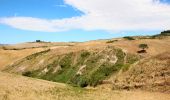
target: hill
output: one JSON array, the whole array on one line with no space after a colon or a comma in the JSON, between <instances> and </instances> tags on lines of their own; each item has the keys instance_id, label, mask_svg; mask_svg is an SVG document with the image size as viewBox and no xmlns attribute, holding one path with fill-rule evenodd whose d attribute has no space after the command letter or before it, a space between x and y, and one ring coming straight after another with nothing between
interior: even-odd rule
<instances>
[{"instance_id":1,"label":"hill","mask_svg":"<svg viewBox=\"0 0 170 100\"><path fill-rule=\"evenodd\" d=\"M0 70L4 69L5 67L5 66L9 65L18 60L23 58L36 52L39 52L45 49L43 48L37 48L31 49L17 50L5 50L1 48L0 49Z\"/></svg>"},{"instance_id":2,"label":"hill","mask_svg":"<svg viewBox=\"0 0 170 100\"><path fill-rule=\"evenodd\" d=\"M139 100L169 100L170 98L168 94L159 93L155 93L142 91L119 91L95 89L83 89L69 86L64 84L51 82L42 80L25 77L11 74L3 73L0 72L0 100L81 100L91 100L89 99L98 100L104 100L102 99L110 100L114 98L114 99L121 100L136 100L137 97L138 99Z\"/></svg>"},{"instance_id":3,"label":"hill","mask_svg":"<svg viewBox=\"0 0 170 100\"><path fill-rule=\"evenodd\" d=\"M12 63L21 59L27 56L35 53L38 52L49 49L49 48L52 49L59 48L63 48L74 45L76 43L72 43L56 42L57 43L43 42L38 43L36 42L30 42L28 43L23 43L19 44L7 45L0 46L0 69L1 71L4 67L5 69L5 66L12 64Z\"/></svg>"},{"instance_id":4,"label":"hill","mask_svg":"<svg viewBox=\"0 0 170 100\"><path fill-rule=\"evenodd\" d=\"M125 89L141 89L145 90L154 91L165 92L170 93L170 57L170 52L167 52L159 54L158 55L147 58L144 59L136 63L132 66L126 71L125 72L121 71L119 73L116 78L115 77L113 84L114 82L114 88Z\"/></svg>"},{"instance_id":5,"label":"hill","mask_svg":"<svg viewBox=\"0 0 170 100\"><path fill-rule=\"evenodd\" d=\"M55 50L48 50L37 53L34 54L26 57L27 58L22 59L15 63L7 67L4 71L12 73L16 73L21 74L27 76L39 78L48 80L52 81L68 83L75 84L83 87L88 85L95 86L102 80L108 77L115 72L116 72L122 68L123 67L128 65L126 64L131 64L138 60L138 57L134 55L130 55L135 57L134 61L127 61L131 63L124 63L125 57L126 54L120 49L112 47L113 46L101 46L103 47L92 48L87 50L83 50L71 52L64 54L55 54Z\"/></svg>"},{"instance_id":6,"label":"hill","mask_svg":"<svg viewBox=\"0 0 170 100\"><path fill-rule=\"evenodd\" d=\"M38 88L32 95L30 91L27 93L33 96L32 98L45 98L47 97L51 99L62 97L66 95L65 99L77 99L80 97L84 99L89 99L94 98L99 100L102 99L116 98L124 100L124 98L128 98L131 100L141 97L142 99L149 99L142 96L150 96L155 99L161 99L164 94L165 100L170 97L165 94L169 92L170 87L169 83L170 69L169 71L170 37L168 36L164 36L160 38L153 38L149 36L140 36L135 37L130 37L134 39L129 39L129 37L123 38L110 39L106 40L99 40L91 41L80 43L48 43L44 42L38 43L26 43L7 46L0 49L1 61L0 59L1 71L10 73L15 74L31 77L31 78L22 77L22 76L17 76L17 78L11 77L7 77L11 75L2 73L1 74L0 78L4 79L4 82L11 84L15 79L18 81L23 83L21 86L14 87L18 89L23 92L16 92L25 96L24 91L28 91L25 84L34 83L35 80L35 83L41 81L43 85L46 81L38 80L42 79L54 82L48 82L49 84L53 84L58 82L67 84L66 86L62 86L61 85L62 89L56 86L58 89L52 87L51 90L42 90ZM146 51L146 53L136 53L140 50L139 45L141 44L147 44L149 48ZM5 83L1 83L0 86L2 85L2 92L5 89L12 91L14 91L12 85L8 88ZM10 98L15 98L7 91L4 96L9 95ZM28 86L31 91L35 91L33 85L33 88ZM56 95L60 92L55 93L52 91L60 91L61 95ZM24 84L22 81L26 79L28 79ZM115 93L121 94L121 97L116 95ZM20 89L19 87L26 87L26 90L24 88ZM119 92L115 92L115 90L120 90ZM145 91L153 91L155 93L149 92ZM130 90L130 92L124 91L125 90ZM34 81L32 83L32 79L35 78ZM47 95L43 94L47 91ZM14 84L20 84L15 82L14 82ZM46 88L48 89L48 85ZM159 92L158 94L155 92ZM79 88L84 87L86 88ZM96 96L101 95L98 97Z\"/></svg>"},{"instance_id":7,"label":"hill","mask_svg":"<svg viewBox=\"0 0 170 100\"><path fill-rule=\"evenodd\" d=\"M75 44L74 46L62 47L51 49L50 48L45 50L41 52L35 53L24 58L19 60L16 62L6 67L3 71L20 74L26 76L48 80L52 81L59 82L67 83L80 86L83 87L90 85L91 86L95 86L101 83L103 79L104 80L110 79L115 76L115 74L119 72L119 70L123 69L127 69L137 61L141 59L157 55L158 54L168 51L170 51L170 46L169 41L170 43L170 39L169 37L162 39L148 39L132 40L128 40L120 39L111 43L106 42L112 40L108 40L90 41L88 42ZM139 51L138 45L144 43L148 44L149 48L146 54L137 54L138 49Z\"/></svg>"}]
</instances>

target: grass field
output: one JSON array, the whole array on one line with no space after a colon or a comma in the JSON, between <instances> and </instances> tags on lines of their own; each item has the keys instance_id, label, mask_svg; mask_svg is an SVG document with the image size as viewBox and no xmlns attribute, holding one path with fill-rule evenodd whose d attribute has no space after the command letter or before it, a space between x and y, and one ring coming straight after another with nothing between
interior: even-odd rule
<instances>
[{"instance_id":1,"label":"grass field","mask_svg":"<svg viewBox=\"0 0 170 100\"><path fill-rule=\"evenodd\" d=\"M170 95L168 94L159 93L155 93L143 91L114 91L110 89L100 88L101 87L96 88L92 88L84 89L76 87L72 87L64 84L51 82L46 81L42 80L25 77L11 74L3 73L0 72L0 100L137 100L135 99L142 100L168 100L170 99Z\"/></svg>"}]
</instances>

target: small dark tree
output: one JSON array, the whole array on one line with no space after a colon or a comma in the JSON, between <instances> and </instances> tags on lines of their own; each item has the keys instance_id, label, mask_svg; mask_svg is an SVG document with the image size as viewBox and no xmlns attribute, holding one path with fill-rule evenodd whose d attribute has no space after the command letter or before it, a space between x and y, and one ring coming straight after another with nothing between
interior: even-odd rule
<instances>
[{"instance_id":1,"label":"small dark tree","mask_svg":"<svg viewBox=\"0 0 170 100\"><path fill-rule=\"evenodd\" d=\"M129 36L126 36L122 38L125 38L123 39L132 40L136 40L134 38Z\"/></svg>"},{"instance_id":2,"label":"small dark tree","mask_svg":"<svg viewBox=\"0 0 170 100\"><path fill-rule=\"evenodd\" d=\"M36 40L36 42L41 42L41 40Z\"/></svg>"},{"instance_id":3,"label":"small dark tree","mask_svg":"<svg viewBox=\"0 0 170 100\"><path fill-rule=\"evenodd\" d=\"M144 50L148 48L148 45L146 44L139 44L139 49L140 47L143 51Z\"/></svg>"},{"instance_id":4,"label":"small dark tree","mask_svg":"<svg viewBox=\"0 0 170 100\"><path fill-rule=\"evenodd\" d=\"M149 48L147 44L139 44L139 48L143 49L139 51L137 52L139 53L146 53L146 50L145 49Z\"/></svg>"}]
</instances>

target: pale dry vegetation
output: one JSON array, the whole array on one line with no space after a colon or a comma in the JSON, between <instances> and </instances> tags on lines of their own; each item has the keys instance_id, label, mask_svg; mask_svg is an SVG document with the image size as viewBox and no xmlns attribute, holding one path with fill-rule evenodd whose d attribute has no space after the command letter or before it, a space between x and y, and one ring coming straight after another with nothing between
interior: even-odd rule
<instances>
[{"instance_id":1,"label":"pale dry vegetation","mask_svg":"<svg viewBox=\"0 0 170 100\"><path fill-rule=\"evenodd\" d=\"M164 53L154 56L144 59L133 65L129 70L118 75L114 81L114 88L117 89L141 89L145 90L154 91L170 93L170 52L164 52Z\"/></svg>"},{"instance_id":2,"label":"pale dry vegetation","mask_svg":"<svg viewBox=\"0 0 170 100\"><path fill-rule=\"evenodd\" d=\"M34 48L36 49L31 49L17 50L6 50L0 49L0 69L1 71L4 67L5 69L5 65L6 66L13 63L14 62L31 54L42 51L43 50L45 49L42 48Z\"/></svg>"},{"instance_id":3,"label":"pale dry vegetation","mask_svg":"<svg viewBox=\"0 0 170 100\"><path fill-rule=\"evenodd\" d=\"M21 76L8 74L6 73L1 73L0 71L0 100L114 100L112 99L119 100L136 100L137 97L138 99L139 100L169 100L170 98L169 94L158 93L154 93L143 91L114 91L110 89L104 89L98 88L84 89L73 87L71 87L67 85L59 83L50 82L42 80L29 78Z\"/></svg>"},{"instance_id":4,"label":"pale dry vegetation","mask_svg":"<svg viewBox=\"0 0 170 100\"><path fill-rule=\"evenodd\" d=\"M33 75L40 73L46 73L47 80L50 79L50 80L55 79L55 72L58 77L57 71L61 70L61 66L64 71L63 75L65 79L71 76L72 72L81 74L84 73L84 69L90 67L96 69L88 74L86 75L92 75L94 79L101 75L109 75L109 77L104 77L105 81L111 82L111 84L104 84L100 85L95 88L89 87L84 88L74 87L65 84L57 83L36 79L10 74L0 72L0 100L54 100L114 100L112 99L119 100L170 100L169 89L170 91L170 72L169 68L170 64L170 51L170 37L167 36L166 38L145 39L133 37L136 40L132 40L117 38L116 41L114 39L110 40L99 40L80 43L27 43L9 46L9 50L3 50L3 48L0 49L0 70L9 69L6 71L23 74L22 72L27 72L26 76L31 74L33 70L42 69L37 72ZM116 61L121 61L121 64L115 66L121 66L117 72L110 74L109 70L104 67L96 64L101 64L101 61L107 60L95 55L101 55L105 58L109 57L109 61L112 63L116 63ZM141 54L137 54L139 44L147 44L149 48L147 49L147 53ZM117 49L121 49L123 53L120 52L116 57L114 57L116 53L112 56L112 52L108 51L107 47L111 47L113 46ZM68 58L71 58L71 66L69 61ZM63 58L70 55L74 55L69 57ZM73 68L76 68L76 71L73 71ZM58 67L58 63L62 65ZM81 82L84 82L83 77ZM98 57L100 59L95 61ZM51 71L51 74L47 73ZM91 74L96 71L93 75ZM152 91L158 91L156 92L151 92ZM106 67L108 67L107 62ZM61 79L64 80L62 76ZM115 90L113 90L113 86Z\"/></svg>"}]
</instances>

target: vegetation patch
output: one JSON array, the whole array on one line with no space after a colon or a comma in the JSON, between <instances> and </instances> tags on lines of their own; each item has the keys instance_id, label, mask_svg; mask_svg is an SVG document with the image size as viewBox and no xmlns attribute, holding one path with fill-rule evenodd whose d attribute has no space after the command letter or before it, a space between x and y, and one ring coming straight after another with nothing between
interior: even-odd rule
<instances>
[{"instance_id":1,"label":"vegetation patch","mask_svg":"<svg viewBox=\"0 0 170 100\"><path fill-rule=\"evenodd\" d=\"M38 78L56 82L60 82L70 84L74 86L83 87L90 86L94 86L94 87L99 84L104 80L108 78L114 73L118 72L119 70L123 68L126 70L130 65L136 61L136 58L131 55L127 55L120 49L110 46L102 50L94 51L92 51L84 50L76 52L72 52L67 54L59 55L54 58L53 56L53 60L48 64L46 64L39 68L40 69L24 72L23 71L22 75L30 77ZM44 54L45 53L49 52L49 50L47 50L37 53L36 53L30 56L26 57L26 61L27 60L31 61ZM117 59L115 63L112 63L111 60L113 60L112 56L116 56ZM125 56L127 60L127 63L125 63ZM82 72L82 66L84 66ZM21 61L20 65L16 66L20 66L22 62Z\"/></svg>"},{"instance_id":2,"label":"vegetation patch","mask_svg":"<svg viewBox=\"0 0 170 100\"><path fill-rule=\"evenodd\" d=\"M132 40L136 40L134 38L129 36L126 36L122 38L125 38L123 39Z\"/></svg>"},{"instance_id":3,"label":"vegetation patch","mask_svg":"<svg viewBox=\"0 0 170 100\"><path fill-rule=\"evenodd\" d=\"M27 60L29 60L33 59L37 57L50 51L50 49L48 49L37 53L35 53L31 55L26 57Z\"/></svg>"},{"instance_id":4,"label":"vegetation patch","mask_svg":"<svg viewBox=\"0 0 170 100\"><path fill-rule=\"evenodd\" d=\"M110 40L105 43L113 43L119 41L117 40Z\"/></svg>"}]
</instances>

